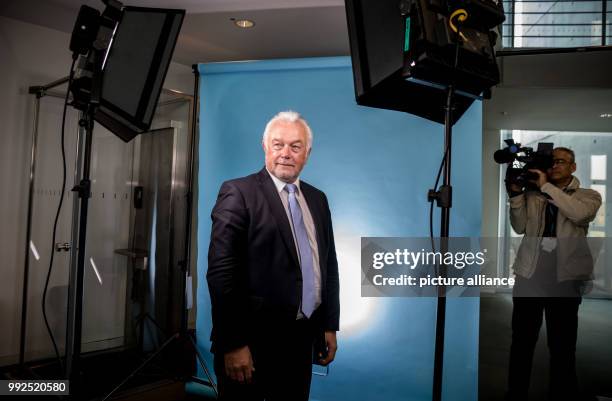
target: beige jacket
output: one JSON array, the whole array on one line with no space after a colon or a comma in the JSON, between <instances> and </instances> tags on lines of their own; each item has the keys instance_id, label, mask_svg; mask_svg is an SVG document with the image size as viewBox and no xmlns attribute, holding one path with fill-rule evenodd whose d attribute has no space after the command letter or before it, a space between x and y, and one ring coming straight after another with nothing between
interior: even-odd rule
<instances>
[{"instance_id":1,"label":"beige jacket","mask_svg":"<svg viewBox=\"0 0 612 401\"><path fill-rule=\"evenodd\" d=\"M529 279L534 273L541 250L542 237L545 227L545 210L547 199L542 193L546 194L552 198L551 202L558 207L556 230L557 244L557 275L558 281L574 280L587 280L591 278L593 267L593 260L585 240L590 222L594 219L602 201L599 193L590 189L579 188L580 184L578 178L574 177L569 185L563 190L550 183L545 184L540 188L541 192L533 191L528 191L520 195L510 198L510 221L513 228L518 234L524 234L513 267L515 273Z\"/></svg>"}]
</instances>

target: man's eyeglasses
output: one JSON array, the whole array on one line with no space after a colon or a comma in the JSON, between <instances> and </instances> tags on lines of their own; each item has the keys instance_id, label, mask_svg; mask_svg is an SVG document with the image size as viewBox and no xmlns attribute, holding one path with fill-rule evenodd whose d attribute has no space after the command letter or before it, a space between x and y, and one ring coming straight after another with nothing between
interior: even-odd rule
<instances>
[{"instance_id":1,"label":"man's eyeglasses","mask_svg":"<svg viewBox=\"0 0 612 401\"><path fill-rule=\"evenodd\" d=\"M571 164L571 162L567 160L563 159L554 159L553 162L553 166L556 165L560 165L562 166L566 165Z\"/></svg>"}]
</instances>

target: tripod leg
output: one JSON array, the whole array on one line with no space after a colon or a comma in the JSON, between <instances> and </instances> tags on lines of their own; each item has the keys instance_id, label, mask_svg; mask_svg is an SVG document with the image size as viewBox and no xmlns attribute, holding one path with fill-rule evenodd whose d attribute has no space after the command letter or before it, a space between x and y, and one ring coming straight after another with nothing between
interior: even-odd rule
<instances>
[{"instance_id":1,"label":"tripod leg","mask_svg":"<svg viewBox=\"0 0 612 401\"><path fill-rule=\"evenodd\" d=\"M165 337L166 335L166 334L164 330L159 324L149 313L145 313L145 318L149 319L158 329Z\"/></svg>"},{"instance_id":2,"label":"tripod leg","mask_svg":"<svg viewBox=\"0 0 612 401\"><path fill-rule=\"evenodd\" d=\"M191 335L188 332L187 336L189 339L191 345L196 353L197 358L200 365L208 379L213 390L218 398L219 394L216 386L205 363L204 364L204 359L199 350L196 343L195 342Z\"/></svg>"},{"instance_id":3,"label":"tripod leg","mask_svg":"<svg viewBox=\"0 0 612 401\"><path fill-rule=\"evenodd\" d=\"M179 333L177 333L171 337L154 353L148 358L139 366L128 376L107 395L102 401L106 401L120 388L126 383L134 376L152 360L160 354L165 348L167 346L173 341L179 337Z\"/></svg>"},{"instance_id":4,"label":"tripod leg","mask_svg":"<svg viewBox=\"0 0 612 401\"><path fill-rule=\"evenodd\" d=\"M146 312L144 316L143 314L142 323L143 331L142 350L144 351L145 347L144 346L144 335L145 329L148 334L151 342L155 350L159 349L159 345L160 341L158 338L158 333L151 328L150 325L147 325L147 315Z\"/></svg>"}]
</instances>

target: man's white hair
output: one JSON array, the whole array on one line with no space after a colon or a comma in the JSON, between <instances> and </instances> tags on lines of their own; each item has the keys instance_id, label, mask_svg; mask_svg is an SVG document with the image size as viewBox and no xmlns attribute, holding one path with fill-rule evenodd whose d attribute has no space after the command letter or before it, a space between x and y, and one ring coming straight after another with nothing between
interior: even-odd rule
<instances>
[{"instance_id":1,"label":"man's white hair","mask_svg":"<svg viewBox=\"0 0 612 401\"><path fill-rule=\"evenodd\" d=\"M292 123L296 122L300 122L305 128L307 135L307 149L311 149L313 136L312 131L305 119L297 112L290 110L286 111L282 111L280 112L270 119L265 128L262 139L264 146L267 146L267 142L269 135L269 133L274 123L278 121L283 121Z\"/></svg>"}]
</instances>

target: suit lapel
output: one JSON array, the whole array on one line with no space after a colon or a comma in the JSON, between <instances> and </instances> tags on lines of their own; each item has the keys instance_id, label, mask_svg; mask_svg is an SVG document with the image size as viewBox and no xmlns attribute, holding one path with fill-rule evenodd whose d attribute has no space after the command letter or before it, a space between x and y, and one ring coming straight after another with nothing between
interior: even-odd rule
<instances>
[{"instance_id":1,"label":"suit lapel","mask_svg":"<svg viewBox=\"0 0 612 401\"><path fill-rule=\"evenodd\" d=\"M264 167L257 175L260 187L265 197L271 212L276 222L286 247L297 267L299 268L299 260L295 246L290 224L285 210L275 185L266 169Z\"/></svg>"}]
</instances>

